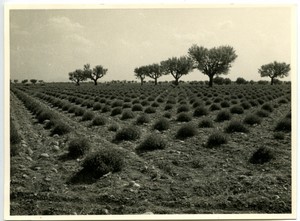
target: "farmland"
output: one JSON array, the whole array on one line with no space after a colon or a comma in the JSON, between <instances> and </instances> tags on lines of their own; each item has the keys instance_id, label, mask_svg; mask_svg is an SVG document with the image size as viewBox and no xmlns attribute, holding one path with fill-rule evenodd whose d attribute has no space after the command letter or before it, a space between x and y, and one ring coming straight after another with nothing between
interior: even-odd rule
<instances>
[{"instance_id":1,"label":"farmland","mask_svg":"<svg viewBox=\"0 0 300 221\"><path fill-rule=\"evenodd\" d=\"M65 83L48 83L43 86L33 85L12 84L10 94L11 136L10 179L10 215L73 215L116 214L153 214L254 213L291 213L291 88L290 84L272 85L249 84L245 85L217 85L210 87L197 83L183 83L177 86L162 83L157 85L150 84L118 83L76 86ZM83 170L91 156L100 151L106 152L117 166L97 176L93 173L93 166ZM70 145L75 142L79 143L82 151L71 154Z\"/></svg>"}]
</instances>

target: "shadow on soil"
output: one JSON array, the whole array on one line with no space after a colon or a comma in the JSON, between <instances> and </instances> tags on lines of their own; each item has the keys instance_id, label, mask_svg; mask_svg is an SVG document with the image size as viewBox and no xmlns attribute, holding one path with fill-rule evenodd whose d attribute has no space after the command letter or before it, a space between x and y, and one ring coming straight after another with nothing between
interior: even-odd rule
<instances>
[{"instance_id":1,"label":"shadow on soil","mask_svg":"<svg viewBox=\"0 0 300 221\"><path fill-rule=\"evenodd\" d=\"M85 169L82 169L71 177L67 182L69 184L91 184L97 181L100 177L95 175L96 174L92 172Z\"/></svg>"}]
</instances>

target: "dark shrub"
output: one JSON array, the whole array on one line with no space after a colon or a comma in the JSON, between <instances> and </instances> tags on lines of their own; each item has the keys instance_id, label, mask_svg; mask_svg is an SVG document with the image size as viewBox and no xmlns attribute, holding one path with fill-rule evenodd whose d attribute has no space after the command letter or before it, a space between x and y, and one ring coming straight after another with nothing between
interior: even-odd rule
<instances>
[{"instance_id":1,"label":"dark shrub","mask_svg":"<svg viewBox=\"0 0 300 221\"><path fill-rule=\"evenodd\" d=\"M173 108L173 105L171 104L166 104L165 108L163 109L165 110L169 110Z\"/></svg>"},{"instance_id":2,"label":"dark shrub","mask_svg":"<svg viewBox=\"0 0 300 221\"><path fill-rule=\"evenodd\" d=\"M142 107L143 106L149 106L150 103L148 101L144 100L141 102Z\"/></svg>"},{"instance_id":3,"label":"dark shrub","mask_svg":"<svg viewBox=\"0 0 300 221\"><path fill-rule=\"evenodd\" d=\"M120 107L116 107L114 108L113 108L111 112L111 116L114 116L118 115L122 113L122 108Z\"/></svg>"},{"instance_id":4,"label":"dark shrub","mask_svg":"<svg viewBox=\"0 0 300 221\"><path fill-rule=\"evenodd\" d=\"M139 104L141 102L137 99L136 99L132 101L132 104Z\"/></svg>"},{"instance_id":5,"label":"dark shrub","mask_svg":"<svg viewBox=\"0 0 300 221\"><path fill-rule=\"evenodd\" d=\"M81 106L87 106L85 107L89 108L93 107L93 101L87 100L85 100L82 104Z\"/></svg>"},{"instance_id":6,"label":"dark shrub","mask_svg":"<svg viewBox=\"0 0 300 221\"><path fill-rule=\"evenodd\" d=\"M21 138L15 126L15 125L11 119L10 121L10 144L15 145L13 144L18 144L21 140Z\"/></svg>"},{"instance_id":7,"label":"dark shrub","mask_svg":"<svg viewBox=\"0 0 300 221\"><path fill-rule=\"evenodd\" d=\"M247 84L247 81L243 78L239 77L236 79L236 83L239 84Z\"/></svg>"},{"instance_id":8,"label":"dark shrub","mask_svg":"<svg viewBox=\"0 0 300 221\"><path fill-rule=\"evenodd\" d=\"M223 144L226 144L227 143L227 139L226 135L225 135L222 133L218 131L215 132L209 136L208 141L207 139L206 147L210 148L215 147L217 147Z\"/></svg>"},{"instance_id":9,"label":"dark shrub","mask_svg":"<svg viewBox=\"0 0 300 221\"><path fill-rule=\"evenodd\" d=\"M284 104L288 103L288 100L284 98L282 98L277 102L280 104Z\"/></svg>"},{"instance_id":10,"label":"dark shrub","mask_svg":"<svg viewBox=\"0 0 300 221\"><path fill-rule=\"evenodd\" d=\"M264 147L261 147L255 151L251 157L249 161L250 163L255 164L262 164L268 162L274 158L273 152L268 148Z\"/></svg>"},{"instance_id":11,"label":"dark shrub","mask_svg":"<svg viewBox=\"0 0 300 221\"><path fill-rule=\"evenodd\" d=\"M127 98L124 99L124 102L131 102L131 99L127 97Z\"/></svg>"},{"instance_id":12,"label":"dark shrub","mask_svg":"<svg viewBox=\"0 0 300 221\"><path fill-rule=\"evenodd\" d=\"M170 128L170 124L169 122L166 118L162 118L155 122L154 126L153 124L153 129L155 129L161 131L168 130Z\"/></svg>"},{"instance_id":13,"label":"dark shrub","mask_svg":"<svg viewBox=\"0 0 300 221\"><path fill-rule=\"evenodd\" d=\"M175 98L169 98L166 103L167 104L176 104L176 102Z\"/></svg>"},{"instance_id":14,"label":"dark shrub","mask_svg":"<svg viewBox=\"0 0 300 221\"><path fill-rule=\"evenodd\" d=\"M251 106L255 107L253 106L258 106L260 104L255 100L251 100L248 102L252 105Z\"/></svg>"},{"instance_id":15,"label":"dark shrub","mask_svg":"<svg viewBox=\"0 0 300 221\"><path fill-rule=\"evenodd\" d=\"M227 126L225 129L226 134L227 133L240 132L246 133L249 132L247 128L243 125L244 124L238 121L231 121Z\"/></svg>"},{"instance_id":16,"label":"dark shrub","mask_svg":"<svg viewBox=\"0 0 300 221\"><path fill-rule=\"evenodd\" d=\"M159 107L159 103L155 102L154 102L150 105L153 107Z\"/></svg>"},{"instance_id":17,"label":"dark shrub","mask_svg":"<svg viewBox=\"0 0 300 221\"><path fill-rule=\"evenodd\" d=\"M48 123L47 121L44 127L46 129L50 129L54 126L56 121L58 120L56 119L50 119L52 120L48 120Z\"/></svg>"},{"instance_id":18,"label":"dark shrub","mask_svg":"<svg viewBox=\"0 0 300 221\"><path fill-rule=\"evenodd\" d=\"M119 130L120 126L116 123L112 124L108 127L109 132L110 131L114 131L115 132Z\"/></svg>"},{"instance_id":19,"label":"dark shrub","mask_svg":"<svg viewBox=\"0 0 300 221\"><path fill-rule=\"evenodd\" d=\"M259 110L255 112L255 116L256 115L260 117L268 117L269 116L269 112L264 110Z\"/></svg>"},{"instance_id":20,"label":"dark shrub","mask_svg":"<svg viewBox=\"0 0 300 221\"><path fill-rule=\"evenodd\" d=\"M176 134L176 138L179 139L186 139L186 138L195 136L197 134L197 130L195 126L195 125L188 123L190 124L186 124L180 127Z\"/></svg>"},{"instance_id":21,"label":"dark shrub","mask_svg":"<svg viewBox=\"0 0 300 221\"><path fill-rule=\"evenodd\" d=\"M259 98L258 100L257 98L257 102L261 105L264 104L265 101L264 100Z\"/></svg>"},{"instance_id":22,"label":"dark shrub","mask_svg":"<svg viewBox=\"0 0 300 221\"><path fill-rule=\"evenodd\" d=\"M207 104L207 106L212 104L213 103L209 100L208 99L205 103L206 106Z\"/></svg>"},{"instance_id":23,"label":"dark shrub","mask_svg":"<svg viewBox=\"0 0 300 221\"><path fill-rule=\"evenodd\" d=\"M77 158L82 156L87 153L90 149L90 144L88 139L80 137L81 138L76 138L71 141L68 146L68 153L69 157L73 158Z\"/></svg>"},{"instance_id":24,"label":"dark shrub","mask_svg":"<svg viewBox=\"0 0 300 221\"><path fill-rule=\"evenodd\" d=\"M262 105L261 109L264 110L268 111L269 112L273 112L273 107L270 103L266 103Z\"/></svg>"},{"instance_id":25,"label":"dark shrub","mask_svg":"<svg viewBox=\"0 0 300 221\"><path fill-rule=\"evenodd\" d=\"M244 118L243 122L246 124L252 125L256 124L260 124L262 120L260 117L254 114L249 114Z\"/></svg>"},{"instance_id":26,"label":"dark shrub","mask_svg":"<svg viewBox=\"0 0 300 221\"><path fill-rule=\"evenodd\" d=\"M205 104L203 102L199 101L195 101L192 106L194 107L192 108L200 107L198 106L202 106Z\"/></svg>"},{"instance_id":27,"label":"dark shrub","mask_svg":"<svg viewBox=\"0 0 300 221\"><path fill-rule=\"evenodd\" d=\"M82 121L86 121L91 120L94 118L94 113L91 111L85 111L85 112L82 117Z\"/></svg>"},{"instance_id":28,"label":"dark shrub","mask_svg":"<svg viewBox=\"0 0 300 221\"><path fill-rule=\"evenodd\" d=\"M152 134L146 138L137 148L137 151L140 152L147 151L151 151L159 149L165 149L167 145L167 143L160 135L156 134Z\"/></svg>"},{"instance_id":29,"label":"dark shrub","mask_svg":"<svg viewBox=\"0 0 300 221\"><path fill-rule=\"evenodd\" d=\"M156 111L156 109L152 107L147 107L144 112L147 113L155 113Z\"/></svg>"},{"instance_id":30,"label":"dark shrub","mask_svg":"<svg viewBox=\"0 0 300 221\"><path fill-rule=\"evenodd\" d=\"M134 111L143 111L143 109L142 105L138 104L135 104L133 105L131 110Z\"/></svg>"},{"instance_id":31,"label":"dark shrub","mask_svg":"<svg viewBox=\"0 0 300 221\"><path fill-rule=\"evenodd\" d=\"M186 112L187 112L191 109L188 108L190 107L186 105L182 105L177 108L177 113Z\"/></svg>"},{"instance_id":32,"label":"dark shrub","mask_svg":"<svg viewBox=\"0 0 300 221\"><path fill-rule=\"evenodd\" d=\"M133 141L138 139L139 138L140 138L141 133L139 129L139 128L133 126L129 126L129 127L124 128L117 132L115 137L115 141L125 141L123 140L129 141Z\"/></svg>"},{"instance_id":33,"label":"dark shrub","mask_svg":"<svg viewBox=\"0 0 300 221\"><path fill-rule=\"evenodd\" d=\"M111 107L109 105L105 105L102 109L102 111L100 112L105 113L111 111Z\"/></svg>"},{"instance_id":34,"label":"dark shrub","mask_svg":"<svg viewBox=\"0 0 300 221\"><path fill-rule=\"evenodd\" d=\"M121 120L131 119L134 118L134 113L130 110L124 110L121 117Z\"/></svg>"},{"instance_id":35,"label":"dark shrub","mask_svg":"<svg viewBox=\"0 0 300 221\"><path fill-rule=\"evenodd\" d=\"M74 114L75 112L75 116L81 116L85 113L85 109L78 107L76 107Z\"/></svg>"},{"instance_id":36,"label":"dark shrub","mask_svg":"<svg viewBox=\"0 0 300 221\"><path fill-rule=\"evenodd\" d=\"M275 132L273 136L276 140L283 140L285 136L285 133L283 132Z\"/></svg>"},{"instance_id":37,"label":"dark shrub","mask_svg":"<svg viewBox=\"0 0 300 221\"><path fill-rule=\"evenodd\" d=\"M244 112L244 111L243 107L239 106L240 105L236 105L230 108L230 112L233 114L243 114Z\"/></svg>"},{"instance_id":38,"label":"dark shrub","mask_svg":"<svg viewBox=\"0 0 300 221\"><path fill-rule=\"evenodd\" d=\"M203 106L201 106L197 107L194 111L193 116L196 117L200 117L208 114L208 110Z\"/></svg>"},{"instance_id":39,"label":"dark shrub","mask_svg":"<svg viewBox=\"0 0 300 221\"><path fill-rule=\"evenodd\" d=\"M154 101L155 99L155 97L150 97L146 100L150 101Z\"/></svg>"},{"instance_id":40,"label":"dark shrub","mask_svg":"<svg viewBox=\"0 0 300 221\"><path fill-rule=\"evenodd\" d=\"M203 128L209 128L213 127L213 123L212 120L208 119L210 118L206 118L202 120L201 120L198 125L198 127Z\"/></svg>"},{"instance_id":41,"label":"dark shrub","mask_svg":"<svg viewBox=\"0 0 300 221\"><path fill-rule=\"evenodd\" d=\"M122 108L126 109L124 108L131 108L132 107L130 103L124 103L122 107Z\"/></svg>"},{"instance_id":42,"label":"dark shrub","mask_svg":"<svg viewBox=\"0 0 300 221\"><path fill-rule=\"evenodd\" d=\"M97 179L110 172L116 172L121 171L124 166L124 152L117 149L112 148L110 149L103 149L87 157L84 161L82 165L84 171L86 171L93 176L93 178Z\"/></svg>"},{"instance_id":43,"label":"dark shrub","mask_svg":"<svg viewBox=\"0 0 300 221\"><path fill-rule=\"evenodd\" d=\"M98 116L94 118L92 122L92 125L97 126L101 125L105 125L106 123L106 118L102 116Z\"/></svg>"},{"instance_id":44,"label":"dark shrub","mask_svg":"<svg viewBox=\"0 0 300 221\"><path fill-rule=\"evenodd\" d=\"M172 116L170 112L165 112L163 116L166 118L171 118L171 116Z\"/></svg>"},{"instance_id":45,"label":"dark shrub","mask_svg":"<svg viewBox=\"0 0 300 221\"><path fill-rule=\"evenodd\" d=\"M289 118L284 118L282 119L276 124L275 131L290 132L291 132L291 119Z\"/></svg>"},{"instance_id":46,"label":"dark shrub","mask_svg":"<svg viewBox=\"0 0 300 221\"><path fill-rule=\"evenodd\" d=\"M67 103L68 104L64 104L62 108L63 111L68 111L71 106L71 104Z\"/></svg>"},{"instance_id":47,"label":"dark shrub","mask_svg":"<svg viewBox=\"0 0 300 221\"><path fill-rule=\"evenodd\" d=\"M176 120L180 122L188 122L192 120L192 117L187 113L183 112L177 115L177 119Z\"/></svg>"},{"instance_id":48,"label":"dark shrub","mask_svg":"<svg viewBox=\"0 0 300 221\"><path fill-rule=\"evenodd\" d=\"M251 104L249 102L245 101L241 103L241 105L244 109L248 109L251 108Z\"/></svg>"},{"instance_id":49,"label":"dark shrub","mask_svg":"<svg viewBox=\"0 0 300 221\"><path fill-rule=\"evenodd\" d=\"M220 104L222 108L230 107L230 103L227 101L222 101Z\"/></svg>"},{"instance_id":50,"label":"dark shrub","mask_svg":"<svg viewBox=\"0 0 300 221\"><path fill-rule=\"evenodd\" d=\"M222 100L222 98L218 97L214 99L213 102L216 103L220 103Z\"/></svg>"},{"instance_id":51,"label":"dark shrub","mask_svg":"<svg viewBox=\"0 0 300 221\"><path fill-rule=\"evenodd\" d=\"M150 121L150 119L148 115L146 114L142 114L137 118L136 123L136 124L141 125L147 123L151 122Z\"/></svg>"},{"instance_id":52,"label":"dark shrub","mask_svg":"<svg viewBox=\"0 0 300 221\"><path fill-rule=\"evenodd\" d=\"M227 110L223 110L219 112L216 117L215 121L218 122L224 122L222 121L230 120L231 118L231 113Z\"/></svg>"},{"instance_id":53,"label":"dark shrub","mask_svg":"<svg viewBox=\"0 0 300 221\"><path fill-rule=\"evenodd\" d=\"M98 101L101 103L105 104L106 103L106 99L104 98L102 98Z\"/></svg>"},{"instance_id":54,"label":"dark shrub","mask_svg":"<svg viewBox=\"0 0 300 221\"><path fill-rule=\"evenodd\" d=\"M68 113L75 113L76 109L76 106L70 106L68 110Z\"/></svg>"},{"instance_id":55,"label":"dark shrub","mask_svg":"<svg viewBox=\"0 0 300 221\"><path fill-rule=\"evenodd\" d=\"M158 97L156 101L160 103L163 103L164 101L164 99L159 97L159 99Z\"/></svg>"},{"instance_id":56,"label":"dark shrub","mask_svg":"<svg viewBox=\"0 0 300 221\"><path fill-rule=\"evenodd\" d=\"M212 104L209 109L212 111L219 110L222 108L217 104Z\"/></svg>"},{"instance_id":57,"label":"dark shrub","mask_svg":"<svg viewBox=\"0 0 300 221\"><path fill-rule=\"evenodd\" d=\"M49 120L53 118L54 116L53 112L52 112L49 110L45 110L41 111L37 116L37 120L38 118L39 123L43 123L45 120Z\"/></svg>"},{"instance_id":58,"label":"dark shrub","mask_svg":"<svg viewBox=\"0 0 300 221\"><path fill-rule=\"evenodd\" d=\"M119 107L123 106L123 101L121 100L117 100L113 102L111 106L112 108Z\"/></svg>"},{"instance_id":59,"label":"dark shrub","mask_svg":"<svg viewBox=\"0 0 300 221\"><path fill-rule=\"evenodd\" d=\"M237 104L238 102L238 101L234 99L235 100L231 100L231 104Z\"/></svg>"},{"instance_id":60,"label":"dark shrub","mask_svg":"<svg viewBox=\"0 0 300 221\"><path fill-rule=\"evenodd\" d=\"M67 125L61 122L57 121L56 121L53 126L54 126L54 127L51 132L51 135L57 134L59 135L63 135L70 132L71 130L71 128Z\"/></svg>"}]
</instances>

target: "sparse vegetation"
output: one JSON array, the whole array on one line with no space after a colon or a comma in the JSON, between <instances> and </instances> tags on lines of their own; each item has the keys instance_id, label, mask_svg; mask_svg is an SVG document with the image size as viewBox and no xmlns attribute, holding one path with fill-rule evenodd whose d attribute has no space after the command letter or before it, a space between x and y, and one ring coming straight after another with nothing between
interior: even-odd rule
<instances>
[{"instance_id":1,"label":"sparse vegetation","mask_svg":"<svg viewBox=\"0 0 300 221\"><path fill-rule=\"evenodd\" d=\"M82 156L87 153L90 149L90 144L87 138L84 138L80 137L72 140L71 141L68 146L68 156L72 158L77 158Z\"/></svg>"},{"instance_id":2,"label":"sparse vegetation","mask_svg":"<svg viewBox=\"0 0 300 221\"><path fill-rule=\"evenodd\" d=\"M186 124L180 127L176 134L176 138L179 139L184 139L195 136L197 133L197 131L196 126L190 123Z\"/></svg>"},{"instance_id":3,"label":"sparse vegetation","mask_svg":"<svg viewBox=\"0 0 300 221\"><path fill-rule=\"evenodd\" d=\"M157 134L151 134L137 147L137 151L140 152L147 151L151 151L155 150L164 149L167 147L167 143L162 137Z\"/></svg>"},{"instance_id":4,"label":"sparse vegetation","mask_svg":"<svg viewBox=\"0 0 300 221\"><path fill-rule=\"evenodd\" d=\"M122 129L117 132L114 140L117 141L132 141L136 140L140 138L141 133L139 129L139 128L133 126L129 126Z\"/></svg>"},{"instance_id":5,"label":"sparse vegetation","mask_svg":"<svg viewBox=\"0 0 300 221\"><path fill-rule=\"evenodd\" d=\"M234 120L235 121L232 121L226 126L225 131L227 133L240 132L244 133L248 133L249 131L244 125L242 122Z\"/></svg>"},{"instance_id":6,"label":"sparse vegetation","mask_svg":"<svg viewBox=\"0 0 300 221\"><path fill-rule=\"evenodd\" d=\"M118 172L122 170L125 165L124 154L125 153L121 151L114 148L110 149L103 149L96 152L90 155L86 158L82 164L83 170L90 174L91 174L94 179L97 179L110 172Z\"/></svg>"},{"instance_id":7,"label":"sparse vegetation","mask_svg":"<svg viewBox=\"0 0 300 221\"><path fill-rule=\"evenodd\" d=\"M206 147L210 148L214 147L218 147L222 145L222 144L226 144L227 143L227 139L226 135L225 135L222 133L218 131L215 132L209 136L206 144Z\"/></svg>"},{"instance_id":8,"label":"sparse vegetation","mask_svg":"<svg viewBox=\"0 0 300 221\"><path fill-rule=\"evenodd\" d=\"M254 152L249 161L250 163L255 164L262 164L266 163L270 161L274 158L274 155L270 148L264 147L260 147Z\"/></svg>"}]
</instances>

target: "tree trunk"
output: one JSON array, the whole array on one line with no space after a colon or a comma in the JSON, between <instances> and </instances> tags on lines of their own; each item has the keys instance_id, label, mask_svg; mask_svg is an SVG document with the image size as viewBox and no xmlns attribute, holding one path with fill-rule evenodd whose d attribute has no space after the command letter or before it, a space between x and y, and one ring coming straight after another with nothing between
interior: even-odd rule
<instances>
[{"instance_id":1,"label":"tree trunk","mask_svg":"<svg viewBox=\"0 0 300 221\"><path fill-rule=\"evenodd\" d=\"M80 86L79 81L76 81L76 86Z\"/></svg>"},{"instance_id":2,"label":"tree trunk","mask_svg":"<svg viewBox=\"0 0 300 221\"><path fill-rule=\"evenodd\" d=\"M213 76L209 76L209 87L212 87L213 85Z\"/></svg>"},{"instance_id":3,"label":"tree trunk","mask_svg":"<svg viewBox=\"0 0 300 221\"><path fill-rule=\"evenodd\" d=\"M174 83L177 87L179 84L179 78L175 78L175 83Z\"/></svg>"},{"instance_id":4,"label":"tree trunk","mask_svg":"<svg viewBox=\"0 0 300 221\"><path fill-rule=\"evenodd\" d=\"M274 83L274 77L271 77L271 85L275 84Z\"/></svg>"},{"instance_id":5,"label":"tree trunk","mask_svg":"<svg viewBox=\"0 0 300 221\"><path fill-rule=\"evenodd\" d=\"M153 79L155 80L155 85L157 85L157 78Z\"/></svg>"},{"instance_id":6,"label":"tree trunk","mask_svg":"<svg viewBox=\"0 0 300 221\"><path fill-rule=\"evenodd\" d=\"M141 78L141 87L144 83L144 80L145 79Z\"/></svg>"},{"instance_id":7,"label":"tree trunk","mask_svg":"<svg viewBox=\"0 0 300 221\"><path fill-rule=\"evenodd\" d=\"M95 78L94 83L94 85L97 85L97 80Z\"/></svg>"}]
</instances>

